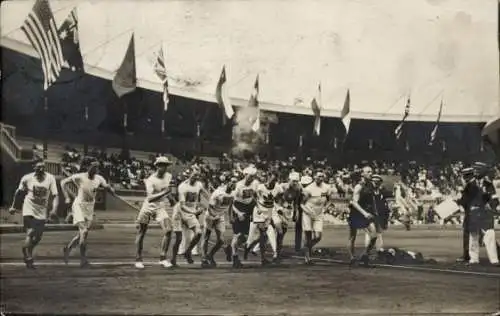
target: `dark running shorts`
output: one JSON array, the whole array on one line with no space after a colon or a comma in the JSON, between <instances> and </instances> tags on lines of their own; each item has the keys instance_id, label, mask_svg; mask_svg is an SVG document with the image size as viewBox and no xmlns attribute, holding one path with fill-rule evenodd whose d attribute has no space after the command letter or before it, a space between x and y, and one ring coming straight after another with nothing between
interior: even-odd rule
<instances>
[{"instance_id":1,"label":"dark running shorts","mask_svg":"<svg viewBox=\"0 0 500 316\"><path fill-rule=\"evenodd\" d=\"M39 231L44 229L45 225L45 220L43 220L37 219L32 216L23 216L23 222L24 230L26 231L29 229L33 229Z\"/></svg>"},{"instance_id":2,"label":"dark running shorts","mask_svg":"<svg viewBox=\"0 0 500 316\"><path fill-rule=\"evenodd\" d=\"M234 218L234 220L232 224L234 234L241 234L248 235L250 226L251 218L252 213L255 206L255 203L246 204L240 203L242 202L235 201L233 205L233 207L237 209L237 210L246 214L245 220L241 221L240 221L236 215L237 214L233 214Z\"/></svg>"}]
</instances>

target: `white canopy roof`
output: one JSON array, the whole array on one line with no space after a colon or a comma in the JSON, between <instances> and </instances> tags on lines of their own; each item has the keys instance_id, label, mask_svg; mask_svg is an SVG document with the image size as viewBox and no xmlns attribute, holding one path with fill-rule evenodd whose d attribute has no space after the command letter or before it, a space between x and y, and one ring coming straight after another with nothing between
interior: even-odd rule
<instances>
[{"instance_id":1,"label":"white canopy roof","mask_svg":"<svg viewBox=\"0 0 500 316\"><path fill-rule=\"evenodd\" d=\"M270 0L240 1L236 0L106 1L52 1L49 2L59 25L76 5L78 10L80 37L86 72L104 78L111 79L122 60L132 32L135 32L138 84L143 88L161 91L161 84L152 69L153 57L163 42L172 94L214 102L214 93L222 66L226 65L230 93L234 105L245 106L251 92L256 75L260 73L260 91L261 109L311 115L310 102L316 92L318 81L322 84L323 116L339 116L347 90L351 92L351 113L354 118L401 120L407 94L411 92L412 107L409 120L436 120L441 98L444 102L442 121L483 122L500 113L499 102L499 53L497 39L498 0L432 0L422 1L380 0L296 0L292 1ZM34 0L2 2L0 45L30 55L36 54L19 28L32 7Z\"/></svg>"}]
</instances>

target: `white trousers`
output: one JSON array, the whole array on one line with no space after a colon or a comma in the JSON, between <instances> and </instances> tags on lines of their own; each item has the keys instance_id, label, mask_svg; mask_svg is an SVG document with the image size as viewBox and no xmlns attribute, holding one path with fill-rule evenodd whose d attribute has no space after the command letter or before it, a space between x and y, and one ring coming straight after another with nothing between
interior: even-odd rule
<instances>
[{"instance_id":1,"label":"white trousers","mask_svg":"<svg viewBox=\"0 0 500 316\"><path fill-rule=\"evenodd\" d=\"M496 246L496 242L495 233L494 229L481 230L484 233L483 240L488 258L491 264L497 264L499 263L497 250ZM469 241L469 249L470 263L479 263L479 256L480 246L479 242L480 232L479 230L475 231L471 231Z\"/></svg>"},{"instance_id":2,"label":"white trousers","mask_svg":"<svg viewBox=\"0 0 500 316\"><path fill-rule=\"evenodd\" d=\"M277 243L276 234L275 230L273 226L269 224L266 229L266 233L268 237L268 241L273 251L274 256L278 255L277 254ZM260 237L260 231L257 226L257 224L252 222L250 225L248 237L246 243L247 247L251 245L254 241L257 241ZM260 246L258 243L252 250L256 252L260 250Z\"/></svg>"}]
</instances>

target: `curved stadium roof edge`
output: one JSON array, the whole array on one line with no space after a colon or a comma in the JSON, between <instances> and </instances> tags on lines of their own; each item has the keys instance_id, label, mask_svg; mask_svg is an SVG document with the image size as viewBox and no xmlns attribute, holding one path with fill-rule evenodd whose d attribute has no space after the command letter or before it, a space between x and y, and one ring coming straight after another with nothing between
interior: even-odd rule
<instances>
[{"instance_id":1,"label":"curved stadium roof edge","mask_svg":"<svg viewBox=\"0 0 500 316\"><path fill-rule=\"evenodd\" d=\"M301 115L313 115L312 110L304 107L296 107L289 105L277 104L265 102L259 102L260 109L273 112L282 112ZM183 88L170 86L169 89L170 94L187 98L205 101L215 103L216 101L215 94L210 94L202 93ZM39 58L33 47L24 43L7 38L0 38L0 46L28 55L32 57ZM401 119L401 115L351 111L351 117L355 119L380 120L396 121ZM453 115L447 114L442 116L441 122L485 122L490 119L480 115L475 116L463 115ZM85 72L91 75L110 80L114 77L113 73L102 68L89 65L85 65ZM138 78L137 85L142 88L161 93L163 90L160 82L153 82L149 80ZM414 114L409 116L408 121L432 121L436 120L436 115L418 115ZM340 110L323 109L322 113L322 117L340 117ZM238 107L245 107L248 103L248 99L235 98L231 97L232 105Z\"/></svg>"}]
</instances>

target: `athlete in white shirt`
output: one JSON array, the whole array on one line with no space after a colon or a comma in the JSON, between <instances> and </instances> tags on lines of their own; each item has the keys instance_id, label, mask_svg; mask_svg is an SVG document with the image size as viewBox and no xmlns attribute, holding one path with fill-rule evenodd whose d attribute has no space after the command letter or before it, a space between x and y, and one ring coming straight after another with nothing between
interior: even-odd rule
<instances>
[{"instance_id":1,"label":"athlete in white shirt","mask_svg":"<svg viewBox=\"0 0 500 316\"><path fill-rule=\"evenodd\" d=\"M174 206L173 213L173 228L176 238L173 248L171 263L175 266L180 244L182 240L183 225L194 232L194 236L186 250L184 256L189 264L193 264L194 262L192 258L192 249L197 245L201 238L201 228L197 216L201 214L199 206L200 198L201 195L204 190L203 185L199 180L200 172L196 169L192 169L189 173L189 178L178 186L178 194L179 202Z\"/></svg>"},{"instance_id":2,"label":"athlete in white shirt","mask_svg":"<svg viewBox=\"0 0 500 316\"><path fill-rule=\"evenodd\" d=\"M262 265L265 265L269 263L265 258L266 236L267 236L273 251L273 261L278 261L278 256L276 234L275 230L272 224L273 215L276 210L278 197L283 193L282 188L277 183L277 173L269 173L267 176L267 181L258 185L256 191L256 205L253 211L252 224L251 222L245 252L245 259L249 251L258 243L261 256Z\"/></svg>"},{"instance_id":3,"label":"athlete in white shirt","mask_svg":"<svg viewBox=\"0 0 500 316\"><path fill-rule=\"evenodd\" d=\"M166 268L170 268L172 265L166 258L171 239L172 225L171 219L167 212L167 208L169 204L169 199L171 192L171 187L172 175L166 171L171 162L167 157L158 157L154 164L157 170L150 176L144 180L147 195L137 218L137 233L135 242L136 246L136 258L135 267L142 270L144 266L142 259L143 241L150 222L153 218L159 223L162 230L162 239L160 245L160 264Z\"/></svg>"},{"instance_id":4,"label":"athlete in white shirt","mask_svg":"<svg viewBox=\"0 0 500 316\"><path fill-rule=\"evenodd\" d=\"M15 205L21 193L25 193L24 202L22 206L22 212L24 228L26 233L26 237L22 249L25 265L29 268L34 269L33 251L36 246L41 240L47 218L48 205L52 200L52 206L50 216L55 218L58 205L58 194L55 177L51 174L45 172L45 166L43 162L40 162L35 165L34 172L23 176L17 189L14 195L13 202L10 211L11 214L17 211Z\"/></svg>"},{"instance_id":5,"label":"athlete in white shirt","mask_svg":"<svg viewBox=\"0 0 500 316\"><path fill-rule=\"evenodd\" d=\"M61 186L65 199L66 204L70 204L71 200L70 196L72 194L68 185L71 183L77 186L77 194L72 204L73 224L78 226L79 231L76 235L63 249L64 261L68 263L70 253L73 248L79 245L80 249L81 260L80 264L83 268L89 264L86 253L88 233L91 226L94 214L95 198L97 193L97 189L101 187L113 194L115 194L113 190L102 176L98 174L99 161L91 161L87 172L77 173L61 181Z\"/></svg>"},{"instance_id":6,"label":"athlete in white shirt","mask_svg":"<svg viewBox=\"0 0 500 316\"><path fill-rule=\"evenodd\" d=\"M303 210L302 219L302 228L304 232L306 241L306 246L307 248L305 256L305 262L310 265L311 261L312 249L322 238L324 212L332 194L332 190L330 186L324 182L324 174L321 172L317 172L314 177L314 182L307 186L304 190L304 198L301 206Z\"/></svg>"},{"instance_id":7,"label":"athlete in white shirt","mask_svg":"<svg viewBox=\"0 0 500 316\"><path fill-rule=\"evenodd\" d=\"M233 197L232 193L235 187L237 180L236 178L232 178L228 176L221 176L222 184L210 195L209 206L204 218L203 247L202 246L203 254L202 267L215 267L216 263L214 259L214 256L217 252L224 244L223 235L225 231L225 217L228 213L233 201ZM208 244L212 230L216 235L216 243L208 253Z\"/></svg>"}]
</instances>

